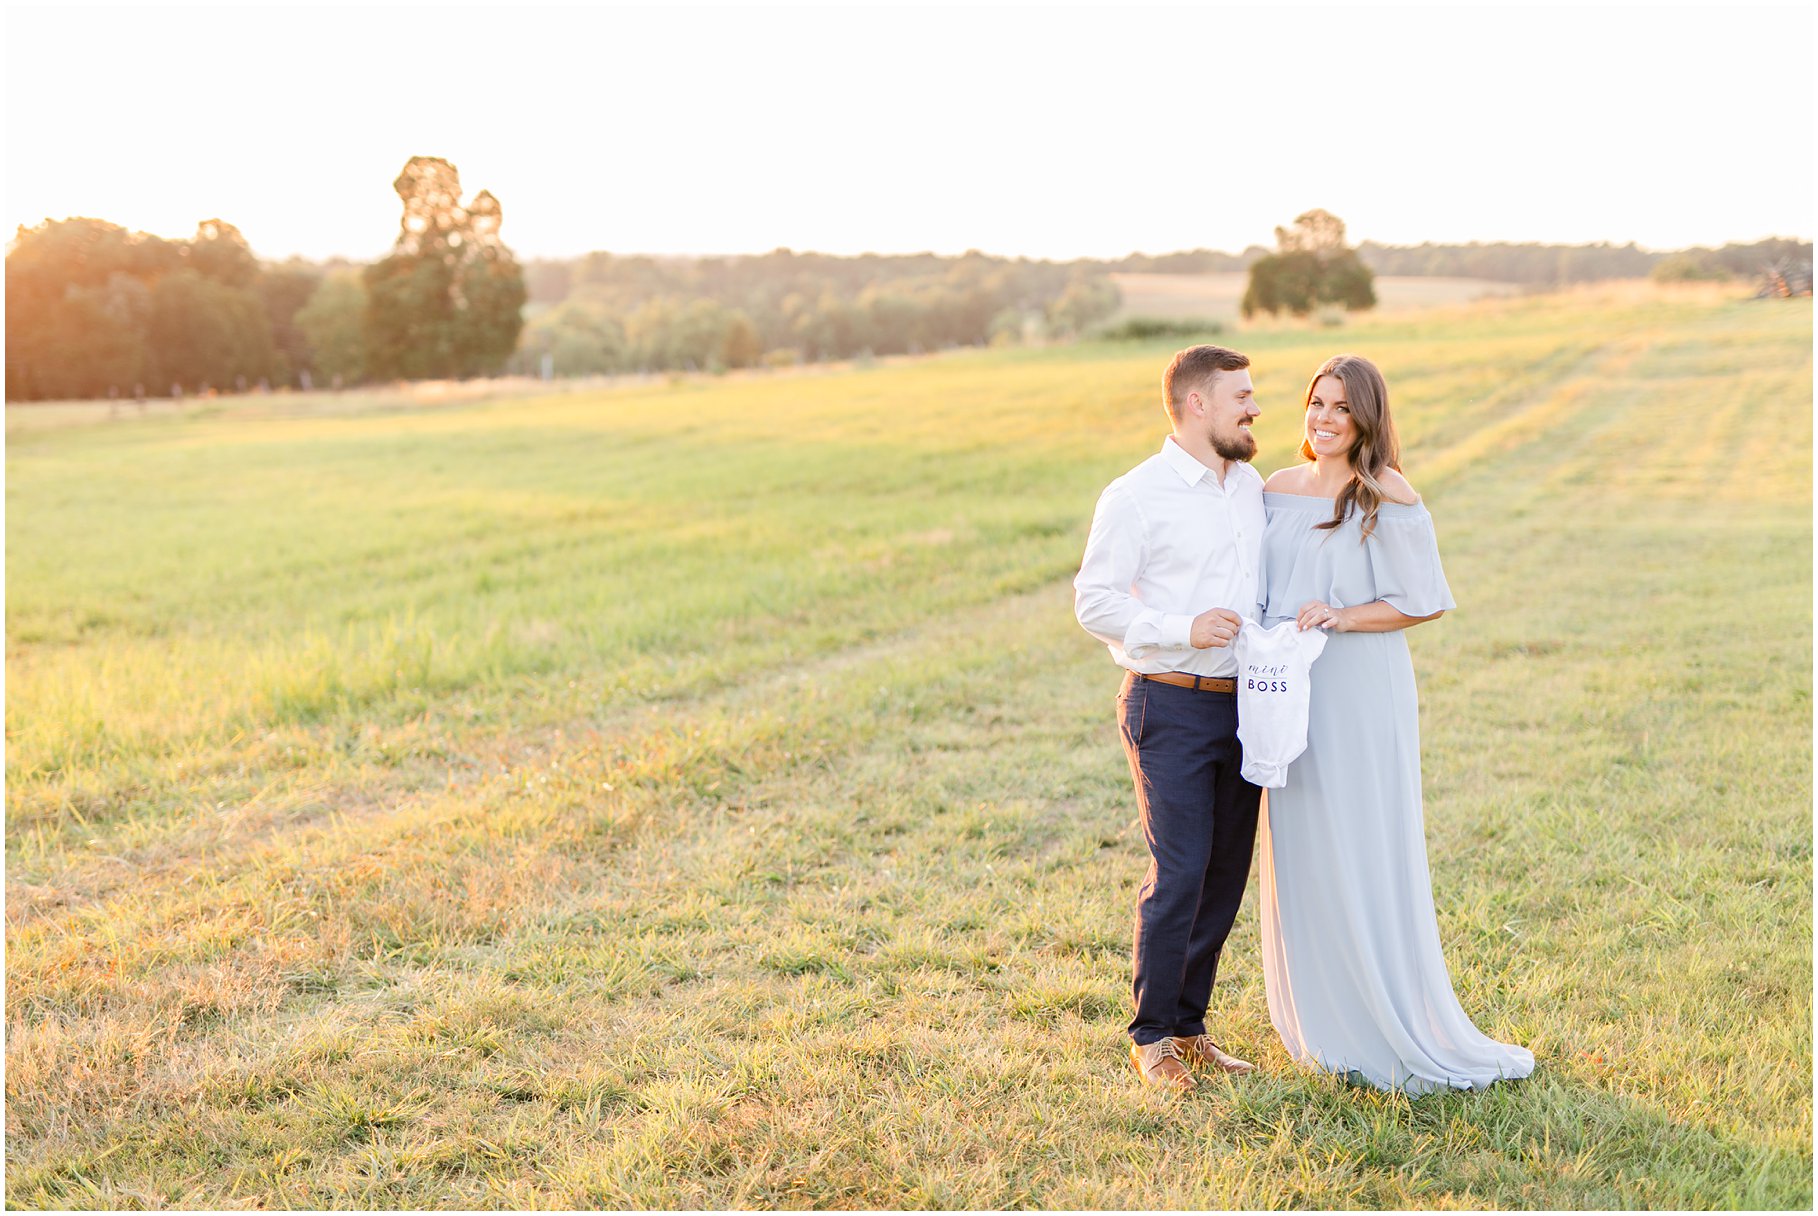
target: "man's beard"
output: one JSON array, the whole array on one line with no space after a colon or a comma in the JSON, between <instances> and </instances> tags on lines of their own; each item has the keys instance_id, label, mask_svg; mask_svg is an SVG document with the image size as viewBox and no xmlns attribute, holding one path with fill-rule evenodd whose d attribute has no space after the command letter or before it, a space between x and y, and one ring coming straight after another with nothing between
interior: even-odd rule
<instances>
[{"instance_id":1,"label":"man's beard","mask_svg":"<svg viewBox=\"0 0 1818 1216\"><path fill-rule=\"evenodd\" d=\"M1232 461L1248 461L1256 454L1256 443L1253 435L1248 430L1240 429L1231 437L1212 435L1211 440L1213 449L1220 458Z\"/></svg>"}]
</instances>

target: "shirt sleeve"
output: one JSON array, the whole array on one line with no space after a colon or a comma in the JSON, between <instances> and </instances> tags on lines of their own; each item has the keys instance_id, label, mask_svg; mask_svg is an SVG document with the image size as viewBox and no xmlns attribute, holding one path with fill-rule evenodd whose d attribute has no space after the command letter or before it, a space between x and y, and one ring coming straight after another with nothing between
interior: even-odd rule
<instances>
[{"instance_id":1,"label":"shirt sleeve","mask_svg":"<svg viewBox=\"0 0 1818 1216\"><path fill-rule=\"evenodd\" d=\"M1144 607L1131 591L1148 553L1147 528L1139 507L1121 486L1114 484L1101 495L1094 516L1081 568L1074 582L1076 618L1089 633L1106 644L1120 646L1131 659L1141 659L1160 651L1190 651L1192 615L1168 614Z\"/></svg>"},{"instance_id":2,"label":"shirt sleeve","mask_svg":"<svg viewBox=\"0 0 1818 1216\"><path fill-rule=\"evenodd\" d=\"M1423 507L1416 512L1398 513L1397 518L1378 517L1377 525L1365 542L1377 597L1407 616L1425 617L1456 606L1441 566L1431 515Z\"/></svg>"}]
</instances>

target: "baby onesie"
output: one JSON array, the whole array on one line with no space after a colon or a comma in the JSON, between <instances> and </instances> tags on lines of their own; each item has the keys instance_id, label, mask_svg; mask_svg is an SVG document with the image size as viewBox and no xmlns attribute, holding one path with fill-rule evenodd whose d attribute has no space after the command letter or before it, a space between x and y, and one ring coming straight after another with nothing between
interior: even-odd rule
<instances>
[{"instance_id":1,"label":"baby onesie","mask_svg":"<svg viewBox=\"0 0 1818 1216\"><path fill-rule=\"evenodd\" d=\"M1289 764L1306 749L1311 666L1326 645L1327 635L1323 628L1302 631L1292 618L1266 630L1252 620L1245 620L1234 643L1238 669L1238 736L1243 753L1242 778L1260 786L1276 789L1284 785Z\"/></svg>"}]
</instances>

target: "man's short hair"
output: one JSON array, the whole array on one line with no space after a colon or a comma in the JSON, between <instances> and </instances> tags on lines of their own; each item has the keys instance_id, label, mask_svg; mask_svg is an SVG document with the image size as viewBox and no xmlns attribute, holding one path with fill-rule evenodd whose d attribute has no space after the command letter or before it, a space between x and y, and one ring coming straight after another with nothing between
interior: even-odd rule
<instances>
[{"instance_id":1,"label":"man's short hair","mask_svg":"<svg viewBox=\"0 0 1818 1216\"><path fill-rule=\"evenodd\" d=\"M1171 418L1178 421L1185 396L1196 389L1203 389L1212 383L1218 372L1242 370L1249 367L1250 361L1246 355L1221 346L1201 344L1178 351L1163 376L1164 404Z\"/></svg>"}]
</instances>

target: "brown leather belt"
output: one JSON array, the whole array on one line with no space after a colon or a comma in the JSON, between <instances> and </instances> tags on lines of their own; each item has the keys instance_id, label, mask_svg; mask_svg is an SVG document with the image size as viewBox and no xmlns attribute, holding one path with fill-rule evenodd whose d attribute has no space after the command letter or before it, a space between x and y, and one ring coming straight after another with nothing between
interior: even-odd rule
<instances>
[{"instance_id":1,"label":"brown leather belt","mask_svg":"<svg viewBox=\"0 0 1818 1216\"><path fill-rule=\"evenodd\" d=\"M1236 693L1236 679L1229 677L1219 677L1197 676L1189 673L1169 672L1160 674L1132 673L1139 679L1149 680L1202 691L1208 691L1232 694Z\"/></svg>"}]
</instances>

